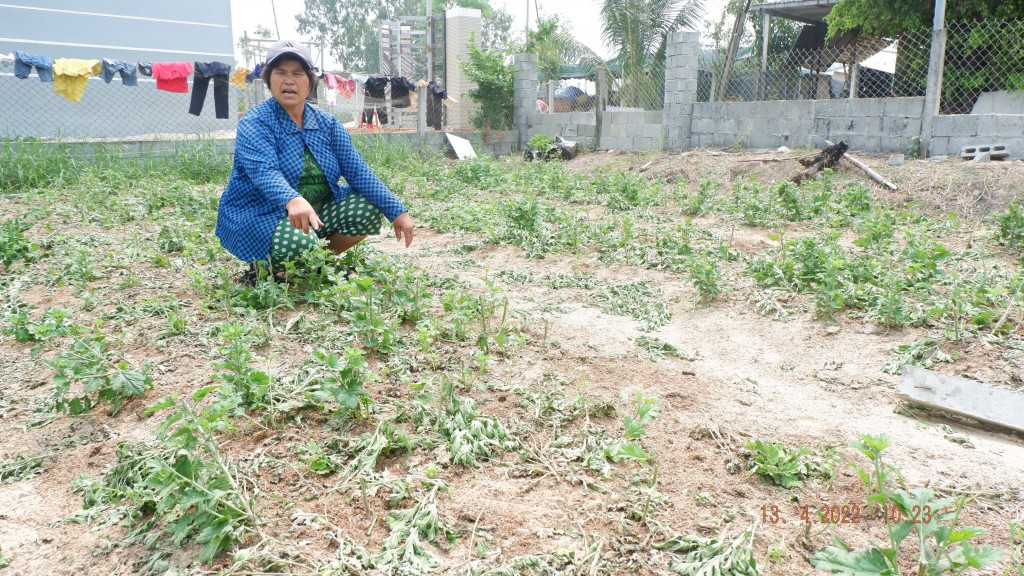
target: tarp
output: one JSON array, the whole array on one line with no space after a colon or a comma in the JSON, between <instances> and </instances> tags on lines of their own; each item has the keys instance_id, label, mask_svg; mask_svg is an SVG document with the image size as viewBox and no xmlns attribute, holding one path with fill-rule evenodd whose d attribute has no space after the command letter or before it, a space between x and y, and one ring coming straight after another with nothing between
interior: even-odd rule
<instances>
[{"instance_id":1,"label":"tarp","mask_svg":"<svg viewBox=\"0 0 1024 576\"><path fill-rule=\"evenodd\" d=\"M895 73L898 43L894 41L890 45L861 62L861 66L885 72L891 74Z\"/></svg>"}]
</instances>

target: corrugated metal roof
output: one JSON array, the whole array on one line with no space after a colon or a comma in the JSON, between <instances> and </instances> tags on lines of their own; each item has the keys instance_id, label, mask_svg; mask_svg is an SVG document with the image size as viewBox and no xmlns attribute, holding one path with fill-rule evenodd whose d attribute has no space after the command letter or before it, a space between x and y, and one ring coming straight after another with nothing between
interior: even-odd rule
<instances>
[{"instance_id":1,"label":"corrugated metal roof","mask_svg":"<svg viewBox=\"0 0 1024 576\"><path fill-rule=\"evenodd\" d=\"M769 2L751 6L750 10L777 17L809 24L821 24L834 6L841 0L788 0L780 2Z\"/></svg>"}]
</instances>

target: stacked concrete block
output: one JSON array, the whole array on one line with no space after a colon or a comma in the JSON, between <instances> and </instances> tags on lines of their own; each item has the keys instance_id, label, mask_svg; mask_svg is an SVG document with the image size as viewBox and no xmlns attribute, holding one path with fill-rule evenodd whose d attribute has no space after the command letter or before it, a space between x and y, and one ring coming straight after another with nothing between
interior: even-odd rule
<instances>
[{"instance_id":1,"label":"stacked concrete block","mask_svg":"<svg viewBox=\"0 0 1024 576\"><path fill-rule=\"evenodd\" d=\"M523 149L531 136L530 131L535 121L544 121L548 115L536 114L536 104L538 85L538 58L536 54L520 54L515 56L513 61L514 83L514 95L513 118L514 127L518 132L518 146Z\"/></svg>"},{"instance_id":2,"label":"stacked concrete block","mask_svg":"<svg viewBox=\"0 0 1024 576\"><path fill-rule=\"evenodd\" d=\"M940 115L935 118L933 126L933 137L931 149L932 155L958 155L961 149L966 146L976 145L983 142L990 142L996 139L997 135L979 133L982 116L964 115Z\"/></svg>"},{"instance_id":3,"label":"stacked concrete block","mask_svg":"<svg viewBox=\"0 0 1024 576\"><path fill-rule=\"evenodd\" d=\"M470 129L469 119L475 110L475 103L465 95L477 85L471 82L462 70L459 62L468 60L470 35L474 37L475 43L479 46L481 35L481 10L464 8L453 8L445 12L445 26L446 90L449 95L459 101L458 105L448 106L446 126L453 129Z\"/></svg>"},{"instance_id":4,"label":"stacked concrete block","mask_svg":"<svg viewBox=\"0 0 1024 576\"><path fill-rule=\"evenodd\" d=\"M665 95L663 114L663 147L672 151L691 147L691 120L698 84L699 62L699 34L695 32L680 31L671 34L666 48Z\"/></svg>"}]
</instances>

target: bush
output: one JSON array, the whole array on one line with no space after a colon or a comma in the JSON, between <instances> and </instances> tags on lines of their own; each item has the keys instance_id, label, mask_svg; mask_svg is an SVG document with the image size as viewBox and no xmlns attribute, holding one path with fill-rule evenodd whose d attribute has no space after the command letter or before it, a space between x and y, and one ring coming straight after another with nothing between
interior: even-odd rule
<instances>
[{"instance_id":1,"label":"bush","mask_svg":"<svg viewBox=\"0 0 1024 576\"><path fill-rule=\"evenodd\" d=\"M480 50L475 44L475 40L471 35L470 44L469 60L461 63L462 70L466 73L470 80L476 83L477 87L466 93L479 106L470 119L471 124L476 128L484 130L509 130L513 127L514 82L514 72L507 52L499 50Z\"/></svg>"}]
</instances>

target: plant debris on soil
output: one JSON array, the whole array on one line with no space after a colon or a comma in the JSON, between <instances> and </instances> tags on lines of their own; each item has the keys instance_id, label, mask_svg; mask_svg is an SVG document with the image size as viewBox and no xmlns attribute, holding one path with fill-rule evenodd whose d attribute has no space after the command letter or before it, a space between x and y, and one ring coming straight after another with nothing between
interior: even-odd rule
<instances>
[{"instance_id":1,"label":"plant debris on soil","mask_svg":"<svg viewBox=\"0 0 1024 576\"><path fill-rule=\"evenodd\" d=\"M921 539L954 554L977 554L986 574L1020 574L1024 507L1024 439L902 403L894 394L901 367L911 363L1024 394L1024 209L1024 163L915 159L894 168L882 157L850 151L900 188L890 193L843 164L799 185L789 181L811 149L790 152L694 150L674 154L584 153L567 162L528 162L515 158L452 161L395 144L362 143L365 159L409 208L418 225L411 249L396 243L389 228L339 258L317 249L282 272L243 282L244 267L221 249L212 231L229 163L211 150L184 151L166 165L107 164L67 170L60 159L6 155L0 236L0 573L7 574L708 574L821 575L890 545L891 525L919 531L958 522L969 545ZM914 537L902 541L894 560L905 573L917 573L921 543Z\"/></svg>"}]
</instances>

